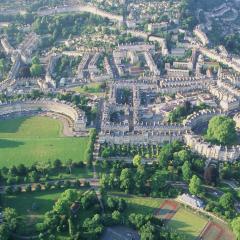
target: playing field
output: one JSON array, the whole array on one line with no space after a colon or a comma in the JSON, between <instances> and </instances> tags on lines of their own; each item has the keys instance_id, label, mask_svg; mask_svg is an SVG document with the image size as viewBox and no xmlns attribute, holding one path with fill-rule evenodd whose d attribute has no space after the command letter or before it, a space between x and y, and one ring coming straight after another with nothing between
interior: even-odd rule
<instances>
[{"instance_id":1,"label":"playing field","mask_svg":"<svg viewBox=\"0 0 240 240\"><path fill-rule=\"evenodd\" d=\"M169 222L168 225L171 228L175 230L180 233L184 234L186 236L185 239L188 240L196 239L198 237L202 230L204 228L208 221L204 218L198 215L192 211L186 209L180 208Z\"/></svg>"},{"instance_id":2,"label":"playing field","mask_svg":"<svg viewBox=\"0 0 240 240\"><path fill-rule=\"evenodd\" d=\"M21 117L14 119L0 120L0 168L5 166L9 167L13 165L18 165L22 163L28 166L36 162L60 159L64 162L70 159L74 161L84 161L86 148L89 140L87 137L79 138L62 136L62 123L58 120L42 116L35 116L33 117Z\"/></svg>"},{"instance_id":3,"label":"playing field","mask_svg":"<svg viewBox=\"0 0 240 240\"><path fill-rule=\"evenodd\" d=\"M155 216L158 218L160 218L164 220L169 220L175 215L177 211L179 206L178 205L177 203L171 200L165 200L161 205L155 212Z\"/></svg>"}]
</instances>

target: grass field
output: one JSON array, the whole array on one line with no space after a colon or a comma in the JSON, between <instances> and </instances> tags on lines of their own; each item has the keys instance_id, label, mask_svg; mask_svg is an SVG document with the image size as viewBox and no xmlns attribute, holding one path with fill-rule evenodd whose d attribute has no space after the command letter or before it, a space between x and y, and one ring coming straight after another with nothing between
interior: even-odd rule
<instances>
[{"instance_id":1,"label":"grass field","mask_svg":"<svg viewBox=\"0 0 240 240\"><path fill-rule=\"evenodd\" d=\"M104 96L105 93L104 92L101 88L101 84L97 83L91 83L87 85L84 86L86 87L75 87L70 90L74 91L78 93L85 94L93 95L92 94L99 96Z\"/></svg>"},{"instance_id":2,"label":"grass field","mask_svg":"<svg viewBox=\"0 0 240 240\"><path fill-rule=\"evenodd\" d=\"M59 190L54 190L39 192L24 193L12 196L8 195L4 197L4 206L7 207L15 208L20 216L23 217L27 217L30 215L32 215L39 219L43 217L44 213L52 209L53 206L56 201L64 190L65 189L61 189ZM36 209L32 210L33 203L36 207Z\"/></svg>"},{"instance_id":3,"label":"grass field","mask_svg":"<svg viewBox=\"0 0 240 240\"><path fill-rule=\"evenodd\" d=\"M191 240L197 238L208 221L205 218L198 215L191 211L186 209L180 208L168 224L169 227L175 230L180 233L184 234L186 236L186 240Z\"/></svg>"},{"instance_id":4,"label":"grass field","mask_svg":"<svg viewBox=\"0 0 240 240\"><path fill-rule=\"evenodd\" d=\"M179 209L173 217L168 223L167 226L176 231L184 235L184 239L188 240L192 240L197 238L207 223L208 221L207 219L198 215L192 211L181 207ZM124 199L128 202L128 207L125 213L127 217L130 213L138 213L146 215L147 214L154 214L156 211L163 203L166 199L154 198L144 197L140 197L132 195L126 196L125 194L115 193L113 194Z\"/></svg>"},{"instance_id":5,"label":"grass field","mask_svg":"<svg viewBox=\"0 0 240 240\"><path fill-rule=\"evenodd\" d=\"M128 205L128 207L126 211L126 215L128 215L132 213L138 213L146 215L147 214L154 214L155 210L163 203L164 199L156 198L144 197L140 197L132 195L127 196L124 194L122 194L122 195L118 193L117 195L121 198L125 199L127 201Z\"/></svg>"},{"instance_id":6,"label":"grass field","mask_svg":"<svg viewBox=\"0 0 240 240\"><path fill-rule=\"evenodd\" d=\"M61 136L62 127L62 123L58 120L47 117L39 116L35 116L33 117L20 117L15 119L3 120L0 121L0 168L5 166L9 167L13 165L18 165L22 163L28 166L36 162L60 159L64 162L71 158L74 161L85 161L85 151L89 140L87 137L83 138L65 137Z\"/></svg>"},{"instance_id":7,"label":"grass field","mask_svg":"<svg viewBox=\"0 0 240 240\"><path fill-rule=\"evenodd\" d=\"M48 211L51 210L54 204L60 196L61 194L64 190L56 190L54 191L52 190L48 192L40 192L24 193L14 196L5 196L4 199L4 207L8 207L15 208L20 217L22 218L27 227L26 231L30 232L34 232L35 230L35 224L41 222L42 222L44 214Z\"/></svg>"}]
</instances>

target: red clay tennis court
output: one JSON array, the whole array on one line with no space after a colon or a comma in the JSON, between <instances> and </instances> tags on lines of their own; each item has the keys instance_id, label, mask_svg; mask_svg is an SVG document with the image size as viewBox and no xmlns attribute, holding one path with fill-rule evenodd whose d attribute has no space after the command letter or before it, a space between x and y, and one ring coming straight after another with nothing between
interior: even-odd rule
<instances>
[{"instance_id":1,"label":"red clay tennis court","mask_svg":"<svg viewBox=\"0 0 240 240\"><path fill-rule=\"evenodd\" d=\"M178 205L176 202L169 200L165 200L159 208L157 209L156 210L154 214L157 217L165 220L169 220L174 216L177 211L179 206Z\"/></svg>"},{"instance_id":2,"label":"red clay tennis court","mask_svg":"<svg viewBox=\"0 0 240 240\"><path fill-rule=\"evenodd\" d=\"M234 240L234 238L224 227L219 224L212 222L208 222L208 223L204 229L203 230L199 238L199 239L204 240Z\"/></svg>"}]
</instances>

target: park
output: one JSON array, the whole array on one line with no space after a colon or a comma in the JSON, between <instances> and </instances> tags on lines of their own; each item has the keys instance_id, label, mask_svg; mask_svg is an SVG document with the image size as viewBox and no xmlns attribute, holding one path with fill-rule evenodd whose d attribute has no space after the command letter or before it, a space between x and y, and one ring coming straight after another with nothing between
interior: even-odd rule
<instances>
[{"instance_id":1,"label":"park","mask_svg":"<svg viewBox=\"0 0 240 240\"><path fill-rule=\"evenodd\" d=\"M65 162L70 159L76 162L85 161L86 153L86 149L88 142L88 137L65 137L62 133L63 125L59 120L50 118L45 116L33 116L25 117L27 116L4 120L0 120L0 167L9 167L16 165L23 164L27 166L31 166L36 162L42 162L53 161L56 159L61 159L61 161Z\"/></svg>"}]
</instances>

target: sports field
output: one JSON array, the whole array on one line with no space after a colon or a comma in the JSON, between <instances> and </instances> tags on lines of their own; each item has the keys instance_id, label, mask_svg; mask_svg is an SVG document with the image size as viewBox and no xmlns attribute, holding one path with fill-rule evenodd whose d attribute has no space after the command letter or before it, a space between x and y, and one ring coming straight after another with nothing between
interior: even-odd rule
<instances>
[{"instance_id":1,"label":"sports field","mask_svg":"<svg viewBox=\"0 0 240 240\"><path fill-rule=\"evenodd\" d=\"M200 236L201 239L204 240L233 240L235 239L233 235L229 230L229 228L225 225L219 223L213 222L209 222L205 227Z\"/></svg>"},{"instance_id":2,"label":"sports field","mask_svg":"<svg viewBox=\"0 0 240 240\"><path fill-rule=\"evenodd\" d=\"M58 120L43 116L35 116L33 117L21 117L14 119L0 120L0 168L5 167L3 166L9 167L13 165L18 165L22 163L28 166L40 161L53 161L58 158L64 162L70 159L74 161L85 161L85 152L89 139L86 137L81 138L67 137L62 136L62 123Z\"/></svg>"},{"instance_id":3,"label":"sports field","mask_svg":"<svg viewBox=\"0 0 240 240\"><path fill-rule=\"evenodd\" d=\"M177 203L171 200L165 200L159 208L155 211L154 215L158 218L160 218L164 220L168 220L167 221L171 219L176 213L179 207Z\"/></svg>"},{"instance_id":4,"label":"sports field","mask_svg":"<svg viewBox=\"0 0 240 240\"><path fill-rule=\"evenodd\" d=\"M209 240L235 240L231 233L228 226L216 224L216 222L208 222L208 218L200 215L194 210L188 209L181 205L177 202L172 199L168 199L145 197L141 197L134 195L128 195L123 193L117 192L112 192L112 196L120 197L126 200L128 204L128 206L125 212L127 218L131 213L144 214L142 215L152 214L156 217L166 220L165 225L171 230L178 233L182 236L184 240L191 240L198 239Z\"/></svg>"},{"instance_id":5,"label":"sports field","mask_svg":"<svg viewBox=\"0 0 240 240\"><path fill-rule=\"evenodd\" d=\"M202 230L208 222L206 218L200 216L192 211L182 208L180 208L168 223L168 226L173 229L180 233L184 234L186 240L190 240L195 239L198 237Z\"/></svg>"}]
</instances>

